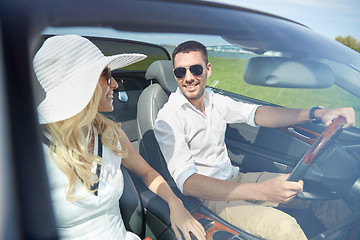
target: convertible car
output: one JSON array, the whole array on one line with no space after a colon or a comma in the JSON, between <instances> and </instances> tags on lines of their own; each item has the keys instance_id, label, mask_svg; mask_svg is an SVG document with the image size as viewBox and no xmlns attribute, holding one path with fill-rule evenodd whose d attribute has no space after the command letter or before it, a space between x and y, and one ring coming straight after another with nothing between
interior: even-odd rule
<instances>
[{"instance_id":1,"label":"convertible car","mask_svg":"<svg viewBox=\"0 0 360 240\"><path fill-rule=\"evenodd\" d=\"M221 240L234 239L251 240L260 238L231 225L202 205L202 199L181 195L168 171L152 129L157 114L177 85L172 70L171 53L175 46L185 40L196 40L205 44L209 52L209 60L212 65L212 74L207 84L207 90L228 96L238 101L267 105L309 109L314 106L333 107L354 107L358 125L360 120L360 54L336 41L323 36L300 23L253 9L207 1L183 0L119 0L91 1L13 0L0 2L0 123L0 178L2 182L0 208L0 239L58 239L48 187L36 110L37 105L45 96L33 75L32 58L45 39L56 34L77 34L87 37L107 55L132 52L147 54L145 60L112 73L119 85L114 95L115 110L105 115L120 123L133 145L148 162L163 176L191 213L204 226L208 239ZM325 228L309 210L284 209L298 221L309 239L342 239L351 240L360 239L360 129L356 126L343 129L343 118L338 118L328 128L321 123L314 122L274 129L260 127L256 128L243 124L228 124L226 134L226 143L231 161L245 172L260 171L291 173L291 180L303 179L304 191L297 198L318 200L343 199L353 212L352 216L329 229ZM171 229L167 204L151 192L131 173L124 169L125 189L119 204L127 229L136 233L143 239L149 237L153 240L177 239Z\"/></svg>"}]
</instances>

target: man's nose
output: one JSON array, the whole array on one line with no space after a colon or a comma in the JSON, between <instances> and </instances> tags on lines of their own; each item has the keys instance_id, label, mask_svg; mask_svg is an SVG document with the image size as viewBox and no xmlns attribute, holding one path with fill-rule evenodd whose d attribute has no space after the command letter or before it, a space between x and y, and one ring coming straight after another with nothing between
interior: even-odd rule
<instances>
[{"instance_id":1,"label":"man's nose","mask_svg":"<svg viewBox=\"0 0 360 240\"><path fill-rule=\"evenodd\" d=\"M186 71L184 78L185 81L193 81L194 79L194 77L189 68L187 68Z\"/></svg>"}]
</instances>

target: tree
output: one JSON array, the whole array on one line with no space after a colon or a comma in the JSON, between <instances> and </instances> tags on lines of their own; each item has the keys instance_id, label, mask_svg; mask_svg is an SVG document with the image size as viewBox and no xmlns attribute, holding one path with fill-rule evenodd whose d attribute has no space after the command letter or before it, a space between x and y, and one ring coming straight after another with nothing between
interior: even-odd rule
<instances>
[{"instance_id":1,"label":"tree","mask_svg":"<svg viewBox=\"0 0 360 240\"><path fill-rule=\"evenodd\" d=\"M355 38L350 35L348 35L348 36L344 38L345 37L338 36L336 37L336 41L337 41L349 47L358 52L360 52L360 42L355 39Z\"/></svg>"}]
</instances>

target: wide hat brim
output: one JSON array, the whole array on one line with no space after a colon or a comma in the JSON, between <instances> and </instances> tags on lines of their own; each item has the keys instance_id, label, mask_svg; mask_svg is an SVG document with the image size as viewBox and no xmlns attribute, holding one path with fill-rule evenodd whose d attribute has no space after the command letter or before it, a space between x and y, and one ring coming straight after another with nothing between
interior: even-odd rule
<instances>
[{"instance_id":1,"label":"wide hat brim","mask_svg":"<svg viewBox=\"0 0 360 240\"><path fill-rule=\"evenodd\" d=\"M90 101L93 95L102 72L104 68L108 66L112 70L125 67L146 58L146 55L140 54L133 53L129 54L121 54L110 56L105 56L97 61L79 71L70 79L60 84L46 93L46 98L38 105L38 115L40 124L46 124L61 121L72 117L81 112L87 105Z\"/></svg>"}]
</instances>

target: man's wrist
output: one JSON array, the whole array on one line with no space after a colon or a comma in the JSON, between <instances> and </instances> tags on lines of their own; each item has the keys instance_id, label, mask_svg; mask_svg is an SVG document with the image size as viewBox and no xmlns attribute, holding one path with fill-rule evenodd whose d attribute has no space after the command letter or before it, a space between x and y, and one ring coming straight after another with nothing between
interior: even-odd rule
<instances>
[{"instance_id":1,"label":"man's wrist","mask_svg":"<svg viewBox=\"0 0 360 240\"><path fill-rule=\"evenodd\" d=\"M319 109L323 109L323 107L319 106L315 106L311 108L309 112L309 120L314 123L319 123L322 121L315 116L315 111Z\"/></svg>"}]
</instances>

